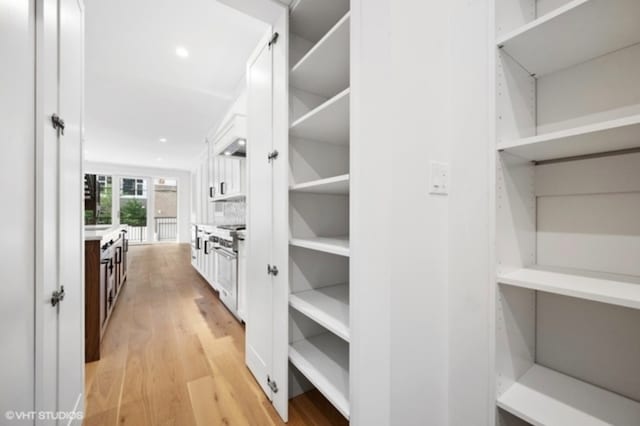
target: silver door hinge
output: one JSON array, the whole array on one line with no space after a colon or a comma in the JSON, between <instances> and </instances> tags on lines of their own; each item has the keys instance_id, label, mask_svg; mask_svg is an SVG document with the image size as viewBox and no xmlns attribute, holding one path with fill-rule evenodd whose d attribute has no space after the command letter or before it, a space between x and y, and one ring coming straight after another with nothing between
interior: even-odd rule
<instances>
[{"instance_id":1,"label":"silver door hinge","mask_svg":"<svg viewBox=\"0 0 640 426\"><path fill-rule=\"evenodd\" d=\"M50 301L53 307L57 306L60 302L64 300L65 295L64 286L61 286L60 289L53 292Z\"/></svg>"},{"instance_id":2,"label":"silver door hinge","mask_svg":"<svg viewBox=\"0 0 640 426\"><path fill-rule=\"evenodd\" d=\"M51 119L52 125L55 130L57 130L60 135L64 135L65 125L65 123L63 119L56 114L54 113L51 117Z\"/></svg>"},{"instance_id":3,"label":"silver door hinge","mask_svg":"<svg viewBox=\"0 0 640 426\"><path fill-rule=\"evenodd\" d=\"M269 388L273 391L271 392L276 393L278 392L278 388L277 383L273 380L271 380L270 376L267 376L267 381Z\"/></svg>"},{"instance_id":4,"label":"silver door hinge","mask_svg":"<svg viewBox=\"0 0 640 426\"><path fill-rule=\"evenodd\" d=\"M277 150L273 150L275 151L269 152L267 158L268 156L268 162L270 162L278 158L279 153Z\"/></svg>"},{"instance_id":5,"label":"silver door hinge","mask_svg":"<svg viewBox=\"0 0 640 426\"><path fill-rule=\"evenodd\" d=\"M279 37L279 33L277 32L275 32L272 36L268 44L268 48L271 49L271 48L277 41Z\"/></svg>"},{"instance_id":6,"label":"silver door hinge","mask_svg":"<svg viewBox=\"0 0 640 426\"><path fill-rule=\"evenodd\" d=\"M274 276L277 276L279 271L277 267L274 265L275 266L269 265L267 265L267 273Z\"/></svg>"}]
</instances>

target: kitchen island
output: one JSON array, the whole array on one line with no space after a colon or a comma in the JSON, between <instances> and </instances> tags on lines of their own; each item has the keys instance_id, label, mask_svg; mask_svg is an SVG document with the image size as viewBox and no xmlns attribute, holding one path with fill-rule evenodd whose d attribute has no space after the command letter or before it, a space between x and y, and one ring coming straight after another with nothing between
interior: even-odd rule
<instances>
[{"instance_id":1,"label":"kitchen island","mask_svg":"<svg viewBox=\"0 0 640 426\"><path fill-rule=\"evenodd\" d=\"M128 226L85 226L85 362L100 360L100 343L110 317L127 276L127 263L128 241L127 237Z\"/></svg>"}]
</instances>

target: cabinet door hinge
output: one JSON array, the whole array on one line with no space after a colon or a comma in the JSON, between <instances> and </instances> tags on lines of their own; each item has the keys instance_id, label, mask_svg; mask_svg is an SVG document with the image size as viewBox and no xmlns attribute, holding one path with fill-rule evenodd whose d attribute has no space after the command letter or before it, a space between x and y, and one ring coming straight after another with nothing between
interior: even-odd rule
<instances>
[{"instance_id":1,"label":"cabinet door hinge","mask_svg":"<svg viewBox=\"0 0 640 426\"><path fill-rule=\"evenodd\" d=\"M267 381L269 388L273 391L271 392L276 393L278 392L278 388L277 383L273 380L271 380L270 376L267 376Z\"/></svg>"},{"instance_id":2,"label":"cabinet door hinge","mask_svg":"<svg viewBox=\"0 0 640 426\"><path fill-rule=\"evenodd\" d=\"M267 273L274 276L277 276L279 271L277 267L274 265L275 266L269 265L267 265Z\"/></svg>"},{"instance_id":3,"label":"cabinet door hinge","mask_svg":"<svg viewBox=\"0 0 640 426\"><path fill-rule=\"evenodd\" d=\"M51 117L52 124L53 128L57 130L58 131L60 135L64 135L65 125L65 123L63 119L56 114L54 113Z\"/></svg>"},{"instance_id":4,"label":"cabinet door hinge","mask_svg":"<svg viewBox=\"0 0 640 426\"><path fill-rule=\"evenodd\" d=\"M65 296L64 286L61 286L60 289L53 292L50 301L53 307L56 307L59 303L63 301Z\"/></svg>"},{"instance_id":5,"label":"cabinet door hinge","mask_svg":"<svg viewBox=\"0 0 640 426\"><path fill-rule=\"evenodd\" d=\"M274 160L278 158L279 152L276 150L269 152L268 155L268 162L272 162Z\"/></svg>"},{"instance_id":6,"label":"cabinet door hinge","mask_svg":"<svg viewBox=\"0 0 640 426\"><path fill-rule=\"evenodd\" d=\"M268 44L268 48L271 49L274 44L276 44L277 41L279 37L279 33L277 32L275 32L272 36Z\"/></svg>"}]
</instances>

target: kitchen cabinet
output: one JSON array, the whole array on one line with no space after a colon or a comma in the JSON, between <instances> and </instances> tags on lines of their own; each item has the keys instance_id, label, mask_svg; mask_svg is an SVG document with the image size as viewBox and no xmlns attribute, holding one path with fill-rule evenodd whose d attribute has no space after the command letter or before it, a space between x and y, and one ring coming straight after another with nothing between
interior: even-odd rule
<instances>
[{"instance_id":1,"label":"kitchen cabinet","mask_svg":"<svg viewBox=\"0 0 640 426\"><path fill-rule=\"evenodd\" d=\"M236 158L225 156L216 156L212 164L214 165L213 174L213 188L211 192L214 196L213 200L224 200L244 197L245 193L244 188L244 159Z\"/></svg>"},{"instance_id":2,"label":"kitchen cabinet","mask_svg":"<svg viewBox=\"0 0 640 426\"><path fill-rule=\"evenodd\" d=\"M127 230L121 227L117 227L104 230L94 230L88 229L85 233L85 361L90 362L100 359L100 345L102 337L108 325L109 320L127 277L127 258L128 246Z\"/></svg>"}]
</instances>

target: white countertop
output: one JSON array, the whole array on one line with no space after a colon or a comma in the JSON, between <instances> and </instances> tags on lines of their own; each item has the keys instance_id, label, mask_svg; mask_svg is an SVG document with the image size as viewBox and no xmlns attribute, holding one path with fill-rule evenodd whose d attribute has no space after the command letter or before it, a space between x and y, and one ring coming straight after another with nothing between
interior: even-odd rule
<instances>
[{"instance_id":1,"label":"white countertop","mask_svg":"<svg viewBox=\"0 0 640 426\"><path fill-rule=\"evenodd\" d=\"M114 225L110 226L104 225L86 225L85 228L85 241L89 241L117 239L121 230L129 229L127 225Z\"/></svg>"}]
</instances>

